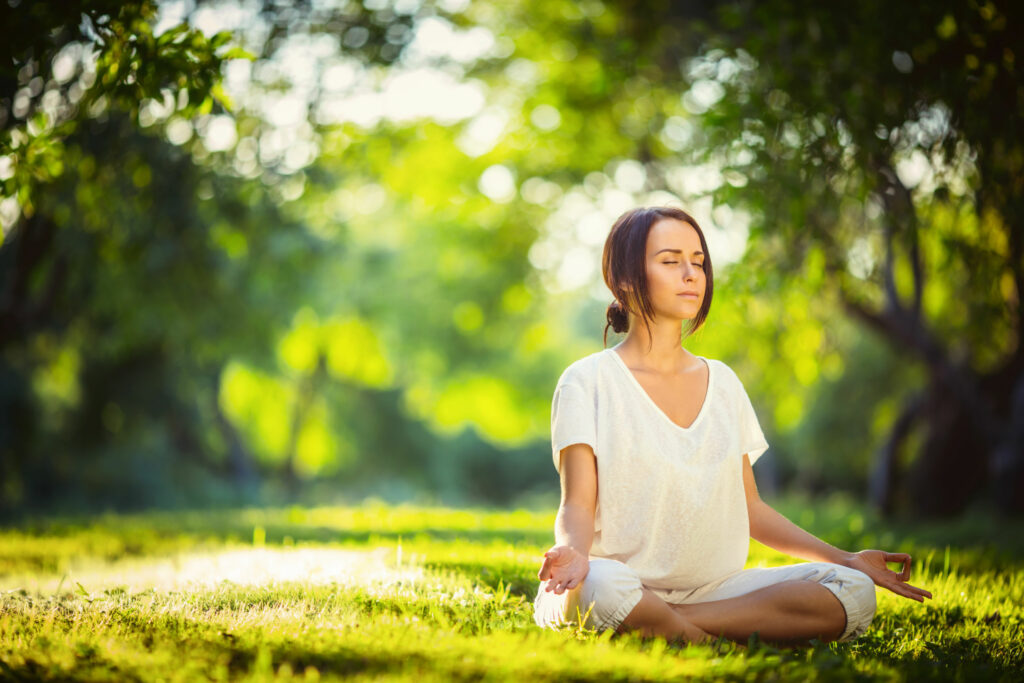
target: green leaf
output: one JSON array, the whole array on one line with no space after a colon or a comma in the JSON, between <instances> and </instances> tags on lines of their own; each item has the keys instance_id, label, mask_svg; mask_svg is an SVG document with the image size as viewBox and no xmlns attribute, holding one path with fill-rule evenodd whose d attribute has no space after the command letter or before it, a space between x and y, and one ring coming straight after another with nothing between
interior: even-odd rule
<instances>
[{"instance_id":1,"label":"green leaf","mask_svg":"<svg viewBox=\"0 0 1024 683\"><path fill-rule=\"evenodd\" d=\"M229 112L233 112L234 108L234 104L233 101L224 89L222 83L216 83L211 89L211 95L223 108Z\"/></svg>"},{"instance_id":2,"label":"green leaf","mask_svg":"<svg viewBox=\"0 0 1024 683\"><path fill-rule=\"evenodd\" d=\"M256 55L240 46L232 46L219 57L224 60L237 59L246 59L254 62L257 58Z\"/></svg>"}]
</instances>

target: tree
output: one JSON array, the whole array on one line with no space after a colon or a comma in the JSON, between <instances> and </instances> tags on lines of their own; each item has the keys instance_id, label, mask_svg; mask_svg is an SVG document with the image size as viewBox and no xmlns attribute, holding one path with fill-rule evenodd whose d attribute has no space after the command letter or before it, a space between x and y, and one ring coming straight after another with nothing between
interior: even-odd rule
<instances>
[{"instance_id":1,"label":"tree","mask_svg":"<svg viewBox=\"0 0 1024 683\"><path fill-rule=\"evenodd\" d=\"M924 7L867 1L841 8L804 2L718 2L697 11L690 4L619 3L638 72L651 67L686 90L683 101L700 120L699 130L679 156L709 164L724 177L715 199L752 211L753 267L795 266L820 251L830 280L848 313L927 371L928 384L908 400L875 464L873 498L882 509L890 512L906 490L914 510L925 515L957 514L990 484L1002 511L1024 512L1024 443L1020 439L1024 385L1024 299L1024 194L1020 124L1024 84L1015 56L1024 14L1018 2L932 3ZM901 446L915 427L925 431L904 488ZM653 134L638 146L653 151L651 165L670 157ZM680 46L703 42L694 60Z\"/></svg>"},{"instance_id":2,"label":"tree","mask_svg":"<svg viewBox=\"0 0 1024 683\"><path fill-rule=\"evenodd\" d=\"M49 205L44 197L77 160L85 167L72 169L87 180L96 167L94 158L67 149L66 143L87 122L112 110L137 120L141 103L174 92L183 115L210 108L228 34L208 38L184 24L156 38L148 22L156 13L155 2L128 3L84 0L70 3L5 3L0 11L0 36L5 47L0 69L0 191L4 234L0 254L0 347L4 355L4 373L13 380L4 396L6 413L11 407L34 418L7 424L0 434L5 502L22 500L32 491L24 491L26 466L46 471L46 463L29 464L39 417L27 380L35 361L28 340L40 333L65 334L75 315L74 299L86 291L73 289L83 243L72 239L67 224L72 221L68 208ZM139 181L149 172L149 166L140 166ZM90 201L100 199L81 188Z\"/></svg>"},{"instance_id":3,"label":"tree","mask_svg":"<svg viewBox=\"0 0 1024 683\"><path fill-rule=\"evenodd\" d=\"M244 146L272 132L272 125L244 106L233 107L219 84L222 63L241 52L227 49L225 33L209 39L184 25L153 36L154 5L85 4L71 8L27 8L10 27L51 38L28 47L13 46L5 192L17 208L0 254L9 289L0 343L11 391L4 414L19 418L3 425L4 504L10 509L103 499L121 507L153 504L153 491L178 495L161 480L196 483L204 472L245 484L256 469L287 482L350 465L356 447L369 452L380 443L336 444L354 432L386 431L385 413L352 399L359 387L390 389L388 361L377 347L384 336L393 355L416 357L402 369L404 385L433 389L453 358L464 368L446 379L451 389L437 400L421 392L417 418L434 418L433 403L445 406L445 428L466 422L466 385L491 400L469 412L496 434L523 422L510 382L480 376L484 363L508 365L507 354L488 346L508 328L492 325L487 339L476 335L482 311L523 309L530 297L520 283L526 258L509 259L509 248L526 249L530 235L492 206L491 223L505 222L501 232L481 233L468 206L458 219L441 211L427 217L419 199L396 203L395 218L424 243L416 253L396 254L394 249L343 239L352 226L318 204L336 200L338 187L354 180L364 185L395 171L391 152L416 152L420 139L451 146L451 133L433 125L366 132L336 129L326 133L354 139L351 153L299 168L265 159L242 169ZM341 35L349 57L385 67L398 57L411 17L387 10L302 4L285 10L270 2L263 8L269 30L253 48L255 60L271 62L297 38ZM428 246L445 258L485 255L484 266L462 276L430 263ZM213 121L232 130L240 144L210 150L204 134ZM60 386L36 387L40 367L66 380ZM461 332L451 325L451 308L436 296L460 302ZM404 278L411 295L396 297L392 287ZM412 432L388 443L405 444L418 435ZM507 274L499 279L486 269L500 265ZM273 92L280 82L253 84ZM416 460L417 450L392 460ZM481 302L468 300L474 283ZM376 400L392 409L392 396Z\"/></svg>"},{"instance_id":4,"label":"tree","mask_svg":"<svg viewBox=\"0 0 1024 683\"><path fill-rule=\"evenodd\" d=\"M66 169L64 142L85 121L111 108L125 112L136 121L142 102L174 93L183 115L210 109L222 61L232 55L223 49L231 35L225 33L209 38L183 24L155 38L149 23L156 14L155 2L120 3L101 0L83 0L57 5L46 3L4 4L1 37L7 53L0 62L0 155L2 163L0 194L7 199L3 256L6 276L0 298L0 349L23 338L47 320L48 309L67 275L68 262L57 258L44 285L35 284L50 258L56 226L52 216L38 212L36 190L60 177Z\"/></svg>"},{"instance_id":5,"label":"tree","mask_svg":"<svg viewBox=\"0 0 1024 683\"><path fill-rule=\"evenodd\" d=\"M599 341L603 306L576 294L594 278L607 215L635 203L686 199L717 223L750 224L744 267L717 271L731 307L716 308L717 346L763 373L776 424L793 427L819 378L843 373L845 325L829 329L832 302L920 363L932 384L898 416L878 466L878 501L891 511L902 494L903 451L924 433L908 484L919 512L954 512L978 495L991 459L1008 491L1019 488L1020 435L1009 428L1020 405L1020 303L1019 151L1011 93L1020 92L1010 36L1020 23L1016 8L999 6L904 8L865 3L843 11L784 3L476 2L450 12L447 3L278 3L266 1L232 35L252 56L245 86L232 94L217 81L232 51L223 37L205 37L185 25L154 37L152 4L81 3L69 15L44 2L18 7L6 82L0 176L3 181L0 324L5 417L4 482L47 482L72 456L28 457L74 438L88 446L74 460L123 478L151 483L128 489L142 503L157 471L175 477L178 457L220 477L261 471L272 481L346 476L366 482L375 470L416 481L467 482L507 500L511 477L487 481L502 453L545 435L552 377ZM355 72L383 82L426 64L484 94L480 110L454 122L407 117L358 121L332 119ZM452 41L485 46L465 59L408 50L423 27ZM85 377L86 403L61 413L62 388L30 373L44 356L53 377ZM861 403L902 390L887 371L833 388L857 387ZM819 411L814 428L827 435L848 411ZM468 424L492 446L454 436ZM294 78L282 65L305 59Z\"/></svg>"}]
</instances>

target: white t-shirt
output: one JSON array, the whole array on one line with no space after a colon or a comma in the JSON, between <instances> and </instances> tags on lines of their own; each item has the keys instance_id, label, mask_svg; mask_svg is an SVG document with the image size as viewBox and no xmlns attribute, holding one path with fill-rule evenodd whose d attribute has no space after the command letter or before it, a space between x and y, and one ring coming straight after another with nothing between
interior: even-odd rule
<instances>
[{"instance_id":1,"label":"white t-shirt","mask_svg":"<svg viewBox=\"0 0 1024 683\"><path fill-rule=\"evenodd\" d=\"M749 526L742 473L743 454L747 453L752 464L769 448L740 378L723 362L698 356L709 366L709 387L701 410L688 429L676 425L652 400L615 350L608 348L575 361L562 374L555 389L552 406L552 442L554 465L558 469L561 449L578 442L591 445L597 460L598 496L591 556L617 559L636 571L645 587L674 590L693 589L743 568L749 551Z\"/></svg>"}]
</instances>

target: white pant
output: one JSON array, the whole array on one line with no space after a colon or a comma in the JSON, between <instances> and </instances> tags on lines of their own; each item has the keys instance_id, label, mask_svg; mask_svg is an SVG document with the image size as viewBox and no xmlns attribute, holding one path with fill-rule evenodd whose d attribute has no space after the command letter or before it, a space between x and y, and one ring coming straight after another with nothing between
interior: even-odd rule
<instances>
[{"instance_id":1,"label":"white pant","mask_svg":"<svg viewBox=\"0 0 1024 683\"><path fill-rule=\"evenodd\" d=\"M673 604L699 603L736 597L767 586L790 580L805 580L816 581L833 592L844 607L847 619L840 641L851 640L860 636L868 629L876 610L875 588L872 580L861 571L826 562L811 562L770 568L756 568L741 570L695 589L683 590L649 589L667 602ZM547 581L541 581L534 604L534 620L538 626L549 628L582 621L584 626L598 630L617 629L641 599L643 586L637 574L621 561L604 558L591 558L588 574L580 585L559 595L544 590Z\"/></svg>"}]
</instances>

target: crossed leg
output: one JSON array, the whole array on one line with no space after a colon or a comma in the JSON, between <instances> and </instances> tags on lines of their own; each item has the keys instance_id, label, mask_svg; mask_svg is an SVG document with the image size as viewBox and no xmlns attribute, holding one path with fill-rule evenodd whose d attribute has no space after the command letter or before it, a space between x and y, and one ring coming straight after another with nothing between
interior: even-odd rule
<instances>
[{"instance_id":1,"label":"crossed leg","mask_svg":"<svg viewBox=\"0 0 1024 683\"><path fill-rule=\"evenodd\" d=\"M706 602L679 605L667 603L649 589L644 588L641 600L625 619L617 631L637 630L644 636L659 635L667 639L699 643L719 635L743 643L756 631L763 641L791 644L817 638L824 641L837 640L847 626L845 608L832 591L815 581L789 580L764 587L736 597Z\"/></svg>"},{"instance_id":2,"label":"crossed leg","mask_svg":"<svg viewBox=\"0 0 1024 683\"><path fill-rule=\"evenodd\" d=\"M637 631L645 637L660 636L671 642L676 641L698 643L713 639L710 635L676 610L651 590L643 587L641 599L616 630L619 634L629 631Z\"/></svg>"}]
</instances>

